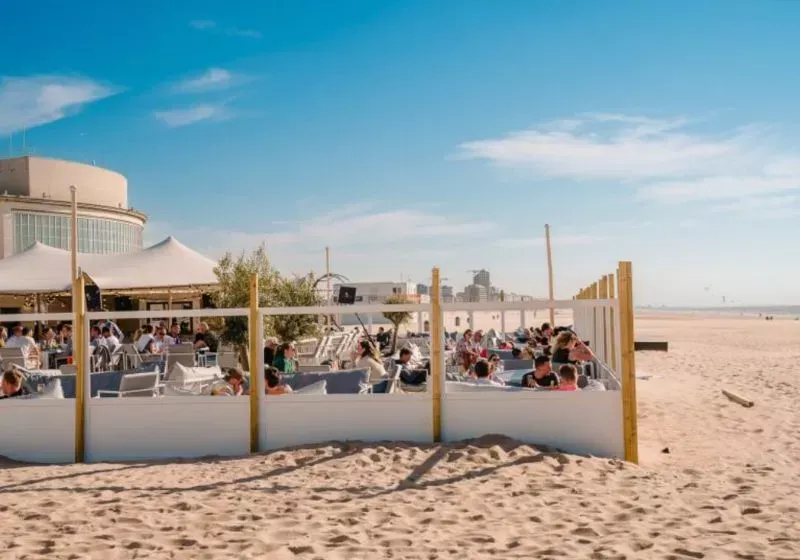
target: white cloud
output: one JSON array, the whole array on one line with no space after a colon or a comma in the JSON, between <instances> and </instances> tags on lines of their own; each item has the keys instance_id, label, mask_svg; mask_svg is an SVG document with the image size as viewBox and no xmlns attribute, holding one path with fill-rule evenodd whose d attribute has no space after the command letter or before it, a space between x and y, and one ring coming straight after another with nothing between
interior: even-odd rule
<instances>
[{"instance_id":1,"label":"white cloud","mask_svg":"<svg viewBox=\"0 0 800 560\"><path fill-rule=\"evenodd\" d=\"M440 215L412 209L380 210L377 204L365 203L339 207L305 220L293 222L281 222L279 230L258 233L204 228L170 232L165 225L150 224L148 241L155 242L169 234L187 238L211 240L206 247L194 247L213 255L251 249L265 242L269 248L296 254L310 251L316 253L328 246L358 254L382 252L391 247L405 247L401 258L406 259L410 253L417 251L440 251L435 246L445 239L447 244L452 244L454 239L462 238L472 240L483 237L495 228L493 223Z\"/></svg>"},{"instance_id":2,"label":"white cloud","mask_svg":"<svg viewBox=\"0 0 800 560\"><path fill-rule=\"evenodd\" d=\"M528 170L543 178L558 178L599 181L622 181L636 184L639 198L662 203L680 203L690 201L746 197L800 189L800 158L785 155L772 148L765 127L752 125L735 128L716 134L700 133L693 127L696 123L685 117L661 119L632 115L596 113L549 122L534 128L500 137L463 143L459 147L462 158L485 160L501 166Z\"/></svg>"},{"instance_id":3,"label":"white cloud","mask_svg":"<svg viewBox=\"0 0 800 560\"><path fill-rule=\"evenodd\" d=\"M714 213L720 213L744 215L749 218L758 219L778 219L791 217L800 215L800 195L784 195L780 196L749 198L743 198L733 202L718 205L711 208L710 211Z\"/></svg>"},{"instance_id":4,"label":"white cloud","mask_svg":"<svg viewBox=\"0 0 800 560\"><path fill-rule=\"evenodd\" d=\"M670 204L698 201L733 199L744 197L750 197L800 189L800 175L780 177L752 175L740 176L712 176L689 180L657 183L642 187L638 191L638 195L641 199Z\"/></svg>"},{"instance_id":5,"label":"white cloud","mask_svg":"<svg viewBox=\"0 0 800 560\"><path fill-rule=\"evenodd\" d=\"M260 39L263 35L259 31L252 29L232 27L222 27L218 25L218 23L212 20L194 20L189 22L190 27L200 31L206 31L228 36L241 37L247 38Z\"/></svg>"},{"instance_id":6,"label":"white cloud","mask_svg":"<svg viewBox=\"0 0 800 560\"><path fill-rule=\"evenodd\" d=\"M174 86L173 91L181 93L192 93L213 90L223 90L231 87L241 80L228 70L221 68L210 68L200 76L182 81Z\"/></svg>"},{"instance_id":7,"label":"white cloud","mask_svg":"<svg viewBox=\"0 0 800 560\"><path fill-rule=\"evenodd\" d=\"M87 104L113 95L119 91L91 79L54 75L43 75L23 77L0 77L0 134L9 134L24 128L31 128L53 122L77 113Z\"/></svg>"},{"instance_id":8,"label":"white cloud","mask_svg":"<svg viewBox=\"0 0 800 560\"><path fill-rule=\"evenodd\" d=\"M603 237L599 237L586 235L569 235L565 236L553 236L551 240L552 246L561 246L590 245L603 240ZM541 247L545 246L545 237L535 237L533 238L507 238L498 240L495 245L499 247L510 248L514 249L518 248Z\"/></svg>"},{"instance_id":9,"label":"white cloud","mask_svg":"<svg viewBox=\"0 0 800 560\"><path fill-rule=\"evenodd\" d=\"M180 127L208 120L218 121L227 119L231 116L224 106L208 104L201 104L185 108L160 111L154 112L154 117L163 122L170 128Z\"/></svg>"}]
</instances>

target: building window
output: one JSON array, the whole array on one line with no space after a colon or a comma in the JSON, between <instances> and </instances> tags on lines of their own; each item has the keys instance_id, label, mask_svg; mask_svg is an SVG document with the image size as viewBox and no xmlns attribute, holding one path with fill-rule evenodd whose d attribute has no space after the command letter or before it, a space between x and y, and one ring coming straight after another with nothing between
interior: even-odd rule
<instances>
[{"instance_id":1,"label":"building window","mask_svg":"<svg viewBox=\"0 0 800 560\"><path fill-rule=\"evenodd\" d=\"M459 327L461 323L461 318L459 317L455 317L455 327Z\"/></svg>"},{"instance_id":2,"label":"building window","mask_svg":"<svg viewBox=\"0 0 800 560\"><path fill-rule=\"evenodd\" d=\"M78 251L84 253L115 254L136 252L142 250L142 226L121 221L98 218L78 217ZM46 245L66 250L70 249L71 225L70 217L66 215L18 212L14 212L14 253L20 253L31 247L37 241Z\"/></svg>"},{"instance_id":3,"label":"building window","mask_svg":"<svg viewBox=\"0 0 800 560\"><path fill-rule=\"evenodd\" d=\"M425 320L423 324L423 331L426 332L430 332L430 322L427 320Z\"/></svg>"}]
</instances>

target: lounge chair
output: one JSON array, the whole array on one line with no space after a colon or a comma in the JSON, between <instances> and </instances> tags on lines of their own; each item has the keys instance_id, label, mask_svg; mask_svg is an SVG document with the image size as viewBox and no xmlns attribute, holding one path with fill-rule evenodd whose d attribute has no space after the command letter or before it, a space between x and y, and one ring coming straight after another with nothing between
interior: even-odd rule
<instances>
[{"instance_id":1,"label":"lounge chair","mask_svg":"<svg viewBox=\"0 0 800 560\"><path fill-rule=\"evenodd\" d=\"M158 388L160 373L156 372L135 373L124 375L121 381L119 391L105 390L101 390L96 393L98 397L108 396L125 397L151 397L156 396Z\"/></svg>"},{"instance_id":2,"label":"lounge chair","mask_svg":"<svg viewBox=\"0 0 800 560\"><path fill-rule=\"evenodd\" d=\"M25 358L22 348L16 347L4 347L0 349L0 363L5 371L15 365L22 367L26 367Z\"/></svg>"}]
</instances>

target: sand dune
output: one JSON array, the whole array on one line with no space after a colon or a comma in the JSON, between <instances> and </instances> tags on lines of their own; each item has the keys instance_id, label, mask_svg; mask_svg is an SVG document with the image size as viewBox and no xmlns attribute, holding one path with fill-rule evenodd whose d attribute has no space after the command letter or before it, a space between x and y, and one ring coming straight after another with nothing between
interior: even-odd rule
<instances>
[{"instance_id":1,"label":"sand dune","mask_svg":"<svg viewBox=\"0 0 800 560\"><path fill-rule=\"evenodd\" d=\"M670 354L637 353L639 375L650 377L639 382L642 465L563 454L493 436L457 445L329 444L242 458L147 464L101 464L48 467L3 463L0 502L4 558L342 558L549 558L800 559L800 414L798 410L800 324L787 321L664 319L649 317L638 321L640 333L671 340ZM721 396L721 383L753 398L757 406L747 410Z\"/></svg>"}]
</instances>

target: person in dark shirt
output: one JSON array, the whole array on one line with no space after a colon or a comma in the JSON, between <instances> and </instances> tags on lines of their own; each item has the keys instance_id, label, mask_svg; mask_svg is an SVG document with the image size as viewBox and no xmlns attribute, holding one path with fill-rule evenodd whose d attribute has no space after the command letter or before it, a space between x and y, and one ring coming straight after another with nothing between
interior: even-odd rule
<instances>
[{"instance_id":1,"label":"person in dark shirt","mask_svg":"<svg viewBox=\"0 0 800 560\"><path fill-rule=\"evenodd\" d=\"M559 383L558 377L552 372L550 359L546 356L540 356L535 359L535 367L534 371L524 375L521 382L521 387L537 387L553 389L558 387Z\"/></svg>"},{"instance_id":2,"label":"person in dark shirt","mask_svg":"<svg viewBox=\"0 0 800 560\"><path fill-rule=\"evenodd\" d=\"M553 335L553 329L549 322L544 322L539 329L535 329L533 339L537 345L546 346L550 344L550 339Z\"/></svg>"},{"instance_id":3,"label":"person in dark shirt","mask_svg":"<svg viewBox=\"0 0 800 560\"><path fill-rule=\"evenodd\" d=\"M0 395L0 399L13 398L28 395L29 391L22 385L22 378L21 374L13 370L8 370L3 375L0 383L0 387L2 390L2 395Z\"/></svg>"},{"instance_id":4,"label":"person in dark shirt","mask_svg":"<svg viewBox=\"0 0 800 560\"><path fill-rule=\"evenodd\" d=\"M413 354L411 350L407 348L400 349L399 358L395 363L401 366L400 379L405 383L409 385L420 385L426 382L428 373L427 369L421 368L416 369L410 367L410 361Z\"/></svg>"},{"instance_id":5,"label":"person in dark shirt","mask_svg":"<svg viewBox=\"0 0 800 560\"><path fill-rule=\"evenodd\" d=\"M201 349L206 348L211 352L217 352L219 341L215 334L210 330L209 325L205 322L201 322L198 327L195 337L195 349Z\"/></svg>"},{"instance_id":6,"label":"person in dark shirt","mask_svg":"<svg viewBox=\"0 0 800 560\"><path fill-rule=\"evenodd\" d=\"M592 360L593 354L589 348L580 340L576 334L571 331L562 331L557 337L552 347L552 362L559 364L575 364L585 360Z\"/></svg>"},{"instance_id":7,"label":"person in dark shirt","mask_svg":"<svg viewBox=\"0 0 800 560\"><path fill-rule=\"evenodd\" d=\"M278 339L273 337L269 337L265 340L264 347L264 366L272 366L274 361L278 344Z\"/></svg>"}]
</instances>

